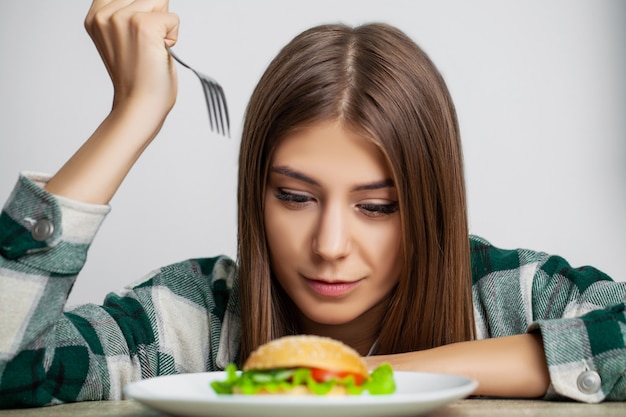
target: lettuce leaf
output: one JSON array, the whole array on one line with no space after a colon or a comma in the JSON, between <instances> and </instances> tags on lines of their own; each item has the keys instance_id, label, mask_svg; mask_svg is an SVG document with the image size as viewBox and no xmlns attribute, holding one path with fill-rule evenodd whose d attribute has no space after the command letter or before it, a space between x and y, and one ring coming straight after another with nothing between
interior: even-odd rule
<instances>
[{"instance_id":1,"label":"lettuce leaf","mask_svg":"<svg viewBox=\"0 0 626 417\"><path fill-rule=\"evenodd\" d=\"M393 371L390 365L385 363L376 368L365 383L369 392L374 395L383 394L389 394L395 392L396 387L394 378L393 377Z\"/></svg>"},{"instance_id":2,"label":"lettuce leaf","mask_svg":"<svg viewBox=\"0 0 626 417\"><path fill-rule=\"evenodd\" d=\"M276 392L280 390L288 390L296 386L305 385L316 395L326 395L335 385L343 385L350 395L358 395L367 390L372 395L390 394L395 392L396 387L391 366L388 364L384 364L375 369L361 386L356 384L353 376L331 380L324 382L317 382L312 378L310 369L304 368L245 371L238 374L236 365L231 363L226 368L226 379L222 381L212 381L211 386L217 394L232 394L235 386L244 394L254 394L263 389L272 392Z\"/></svg>"}]
</instances>

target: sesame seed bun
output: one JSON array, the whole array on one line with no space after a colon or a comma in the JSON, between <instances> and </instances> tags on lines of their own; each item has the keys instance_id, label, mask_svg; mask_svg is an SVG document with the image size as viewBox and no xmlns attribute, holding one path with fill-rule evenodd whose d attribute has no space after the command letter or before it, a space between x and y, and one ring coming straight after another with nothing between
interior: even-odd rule
<instances>
[{"instance_id":1,"label":"sesame seed bun","mask_svg":"<svg viewBox=\"0 0 626 417\"><path fill-rule=\"evenodd\" d=\"M310 335L299 335L279 338L261 346L251 353L243 366L243 370L261 370L281 368L294 368L299 367L316 368L338 372L348 372L360 375L365 379L369 376L366 364L355 350L339 341L330 338Z\"/></svg>"}]
</instances>

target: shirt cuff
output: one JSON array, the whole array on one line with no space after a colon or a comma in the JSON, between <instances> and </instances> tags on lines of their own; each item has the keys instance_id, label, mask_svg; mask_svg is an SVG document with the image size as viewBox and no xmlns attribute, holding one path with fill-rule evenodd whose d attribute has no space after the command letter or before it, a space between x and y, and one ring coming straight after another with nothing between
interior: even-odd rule
<instances>
[{"instance_id":1,"label":"shirt cuff","mask_svg":"<svg viewBox=\"0 0 626 417\"><path fill-rule=\"evenodd\" d=\"M0 254L8 259L17 260L31 266L59 273L77 273L84 264L86 253L104 219L110 210L110 206L84 203L51 194L43 188L50 178L50 175L24 171L19 177L18 181L0 215Z\"/></svg>"},{"instance_id":2,"label":"shirt cuff","mask_svg":"<svg viewBox=\"0 0 626 417\"><path fill-rule=\"evenodd\" d=\"M541 331L545 353L551 380L551 385L547 393L547 399L563 397L589 403L596 403L605 400L617 384L622 375L624 367L624 351L623 338L616 320L612 320L612 316L619 312L611 311L619 306L594 311L581 317L537 321L529 326L529 332Z\"/></svg>"}]
</instances>

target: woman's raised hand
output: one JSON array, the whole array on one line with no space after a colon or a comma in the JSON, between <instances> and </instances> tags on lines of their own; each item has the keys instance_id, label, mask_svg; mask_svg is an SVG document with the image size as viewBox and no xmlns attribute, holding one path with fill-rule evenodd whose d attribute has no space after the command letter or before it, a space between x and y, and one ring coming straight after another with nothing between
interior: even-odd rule
<instances>
[{"instance_id":1,"label":"woman's raised hand","mask_svg":"<svg viewBox=\"0 0 626 417\"><path fill-rule=\"evenodd\" d=\"M85 20L85 28L93 40L108 71L114 86L114 107L124 104L128 100L136 106L138 101L147 100L161 110L158 114L166 115L175 102L177 87L175 67L170 58L166 48L174 45L177 39L179 22L177 15L168 12L168 0L94 0Z\"/></svg>"},{"instance_id":2,"label":"woman's raised hand","mask_svg":"<svg viewBox=\"0 0 626 417\"><path fill-rule=\"evenodd\" d=\"M136 161L159 131L165 119L175 102L177 90L176 70L166 48L176 43L179 21L177 16L168 12L168 2L164 0L94 0L85 20L85 27L92 38L104 62L114 86L114 96L112 111L86 142L45 186L49 192L83 202L101 204L108 203Z\"/></svg>"}]
</instances>

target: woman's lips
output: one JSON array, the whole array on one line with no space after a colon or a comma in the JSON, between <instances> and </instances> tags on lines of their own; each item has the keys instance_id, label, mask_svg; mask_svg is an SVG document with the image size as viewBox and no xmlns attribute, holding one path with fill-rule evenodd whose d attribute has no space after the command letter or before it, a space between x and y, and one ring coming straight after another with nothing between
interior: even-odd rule
<instances>
[{"instance_id":1,"label":"woman's lips","mask_svg":"<svg viewBox=\"0 0 626 417\"><path fill-rule=\"evenodd\" d=\"M353 281L338 281L332 282L316 279L306 278L306 282L314 292L320 295L327 297L340 297L345 295L349 293L361 283L361 280Z\"/></svg>"}]
</instances>

